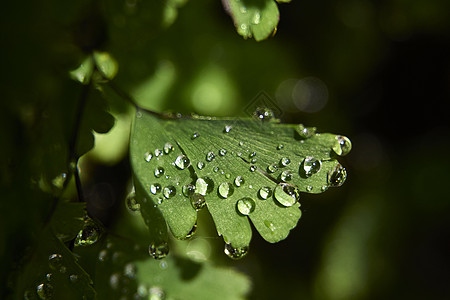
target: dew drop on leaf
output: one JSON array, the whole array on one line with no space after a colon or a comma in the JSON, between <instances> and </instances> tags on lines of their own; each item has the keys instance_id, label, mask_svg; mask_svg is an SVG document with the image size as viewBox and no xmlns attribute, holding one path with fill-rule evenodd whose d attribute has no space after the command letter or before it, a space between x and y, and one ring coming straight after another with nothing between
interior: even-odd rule
<instances>
[{"instance_id":1,"label":"dew drop on leaf","mask_svg":"<svg viewBox=\"0 0 450 300\"><path fill-rule=\"evenodd\" d=\"M258 190L259 197L263 200L265 200L271 197L272 195L272 191L270 187L265 186L265 187L260 188L259 192Z\"/></svg>"},{"instance_id":2,"label":"dew drop on leaf","mask_svg":"<svg viewBox=\"0 0 450 300\"><path fill-rule=\"evenodd\" d=\"M306 191L310 192L311 190L312 192L313 187L309 185L306 187Z\"/></svg>"},{"instance_id":3,"label":"dew drop on leaf","mask_svg":"<svg viewBox=\"0 0 450 300\"><path fill-rule=\"evenodd\" d=\"M292 171L288 170L283 171L280 175L280 179L285 182L291 181L293 177L293 175Z\"/></svg>"},{"instance_id":4,"label":"dew drop on leaf","mask_svg":"<svg viewBox=\"0 0 450 300\"><path fill-rule=\"evenodd\" d=\"M205 198L204 196L198 193L194 193L190 198L191 203L194 209L198 211L199 210L205 207L206 203Z\"/></svg>"},{"instance_id":5,"label":"dew drop on leaf","mask_svg":"<svg viewBox=\"0 0 450 300\"><path fill-rule=\"evenodd\" d=\"M146 162L150 162L150 160L151 160L153 156L150 152L146 152L144 155L144 158Z\"/></svg>"},{"instance_id":6,"label":"dew drop on leaf","mask_svg":"<svg viewBox=\"0 0 450 300\"><path fill-rule=\"evenodd\" d=\"M208 152L206 156L206 161L208 162L212 162L210 161L214 160L215 156L214 152Z\"/></svg>"},{"instance_id":7,"label":"dew drop on leaf","mask_svg":"<svg viewBox=\"0 0 450 300\"><path fill-rule=\"evenodd\" d=\"M276 228L273 223L267 220L264 220L264 225L273 232L277 229Z\"/></svg>"},{"instance_id":8,"label":"dew drop on leaf","mask_svg":"<svg viewBox=\"0 0 450 300\"><path fill-rule=\"evenodd\" d=\"M328 182L330 186L334 187L338 187L342 185L345 181L347 177L347 172L345 168L340 164L337 164L328 174Z\"/></svg>"},{"instance_id":9,"label":"dew drop on leaf","mask_svg":"<svg viewBox=\"0 0 450 300\"><path fill-rule=\"evenodd\" d=\"M159 149L155 149L154 153L155 155L155 157L162 156L163 155L163 151Z\"/></svg>"},{"instance_id":10,"label":"dew drop on leaf","mask_svg":"<svg viewBox=\"0 0 450 300\"><path fill-rule=\"evenodd\" d=\"M254 211L256 205L254 200L248 197L246 197L237 201L236 206L238 211L243 215L248 215Z\"/></svg>"},{"instance_id":11,"label":"dew drop on leaf","mask_svg":"<svg viewBox=\"0 0 450 300\"><path fill-rule=\"evenodd\" d=\"M47 283L42 283L36 286L36 292L40 299L46 300L47 299L51 299L53 296L53 287L51 284Z\"/></svg>"},{"instance_id":12,"label":"dew drop on leaf","mask_svg":"<svg viewBox=\"0 0 450 300\"><path fill-rule=\"evenodd\" d=\"M255 172L257 168L255 165L251 165L249 169L251 172Z\"/></svg>"},{"instance_id":13,"label":"dew drop on leaf","mask_svg":"<svg viewBox=\"0 0 450 300\"><path fill-rule=\"evenodd\" d=\"M136 276L137 268L136 270L136 265L132 263L127 263L124 267L124 272L123 270L124 276L125 276L131 279L134 279Z\"/></svg>"},{"instance_id":14,"label":"dew drop on leaf","mask_svg":"<svg viewBox=\"0 0 450 300\"><path fill-rule=\"evenodd\" d=\"M209 193L214 189L214 183L212 179L208 177L203 177L205 178L198 178L196 182L196 189L197 193L204 196Z\"/></svg>"},{"instance_id":15,"label":"dew drop on leaf","mask_svg":"<svg viewBox=\"0 0 450 300\"><path fill-rule=\"evenodd\" d=\"M164 187L163 192L164 197L168 199L176 195L176 189L175 187L170 185L171 186Z\"/></svg>"},{"instance_id":16,"label":"dew drop on leaf","mask_svg":"<svg viewBox=\"0 0 450 300\"><path fill-rule=\"evenodd\" d=\"M155 286L149 289L149 295L148 299L151 300L164 300L166 296L165 297L165 293L163 289L159 287Z\"/></svg>"},{"instance_id":17,"label":"dew drop on leaf","mask_svg":"<svg viewBox=\"0 0 450 300\"><path fill-rule=\"evenodd\" d=\"M74 274L71 274L69 277L69 279L71 283L75 283L78 282L78 275Z\"/></svg>"},{"instance_id":18,"label":"dew drop on leaf","mask_svg":"<svg viewBox=\"0 0 450 300\"><path fill-rule=\"evenodd\" d=\"M46 280L50 282L52 279L52 275L53 277L52 273L47 273L45 276L46 279L48 279Z\"/></svg>"},{"instance_id":19,"label":"dew drop on leaf","mask_svg":"<svg viewBox=\"0 0 450 300\"><path fill-rule=\"evenodd\" d=\"M248 252L248 246L239 248L234 248L230 243L226 243L224 249L224 253L229 257L233 259L240 259L245 256Z\"/></svg>"},{"instance_id":20,"label":"dew drop on leaf","mask_svg":"<svg viewBox=\"0 0 450 300\"><path fill-rule=\"evenodd\" d=\"M245 181L243 177L241 176L237 176L234 181L235 185L238 187L239 187L245 183Z\"/></svg>"},{"instance_id":21,"label":"dew drop on leaf","mask_svg":"<svg viewBox=\"0 0 450 300\"><path fill-rule=\"evenodd\" d=\"M98 255L98 260L101 262L105 262L108 258L108 251L105 249L104 249L100 251Z\"/></svg>"},{"instance_id":22,"label":"dew drop on leaf","mask_svg":"<svg viewBox=\"0 0 450 300\"><path fill-rule=\"evenodd\" d=\"M159 244L151 243L149 246L149 254L155 259L160 259L164 258L168 255L169 251L169 247L167 243L168 242L162 242Z\"/></svg>"},{"instance_id":23,"label":"dew drop on leaf","mask_svg":"<svg viewBox=\"0 0 450 300\"><path fill-rule=\"evenodd\" d=\"M99 232L100 228L96 225L93 220L89 218L87 219L86 219L82 230L80 230L76 238L75 239L74 245L77 246L87 246L96 243L99 238L100 234Z\"/></svg>"},{"instance_id":24,"label":"dew drop on leaf","mask_svg":"<svg viewBox=\"0 0 450 300\"><path fill-rule=\"evenodd\" d=\"M219 155L221 156L225 156L227 152L227 150L222 148L222 149L219 150Z\"/></svg>"},{"instance_id":25,"label":"dew drop on leaf","mask_svg":"<svg viewBox=\"0 0 450 300\"><path fill-rule=\"evenodd\" d=\"M252 24L257 25L260 23L261 19L261 15L259 11L257 11L253 16L252 20Z\"/></svg>"},{"instance_id":26,"label":"dew drop on leaf","mask_svg":"<svg viewBox=\"0 0 450 300\"><path fill-rule=\"evenodd\" d=\"M280 144L277 146L277 150L280 150L284 148L284 145L282 144Z\"/></svg>"},{"instance_id":27,"label":"dew drop on leaf","mask_svg":"<svg viewBox=\"0 0 450 300\"><path fill-rule=\"evenodd\" d=\"M272 110L268 108L257 108L254 113L254 116L258 119L262 121L268 121L274 118L274 114Z\"/></svg>"},{"instance_id":28,"label":"dew drop on leaf","mask_svg":"<svg viewBox=\"0 0 450 300\"><path fill-rule=\"evenodd\" d=\"M180 155L176 158L175 163L176 167L182 170L188 168L190 165L190 160L184 155Z\"/></svg>"},{"instance_id":29,"label":"dew drop on leaf","mask_svg":"<svg viewBox=\"0 0 450 300\"><path fill-rule=\"evenodd\" d=\"M125 200L125 204L127 208L130 212L136 212L140 210L140 205L137 201L135 192L130 192L132 193L129 193Z\"/></svg>"},{"instance_id":30,"label":"dew drop on leaf","mask_svg":"<svg viewBox=\"0 0 450 300\"><path fill-rule=\"evenodd\" d=\"M117 290L119 288L121 280L121 274L118 272L111 274L109 282L112 289Z\"/></svg>"},{"instance_id":31,"label":"dew drop on leaf","mask_svg":"<svg viewBox=\"0 0 450 300\"><path fill-rule=\"evenodd\" d=\"M284 206L289 207L293 205L298 201L300 197L298 188L296 186L284 184L279 184L275 189L274 193L274 197L280 204Z\"/></svg>"},{"instance_id":32,"label":"dew drop on leaf","mask_svg":"<svg viewBox=\"0 0 450 300\"><path fill-rule=\"evenodd\" d=\"M284 167L288 166L290 163L291 162L289 158L285 157L283 157L282 159L281 157L280 164L283 168Z\"/></svg>"},{"instance_id":33,"label":"dew drop on leaf","mask_svg":"<svg viewBox=\"0 0 450 300\"><path fill-rule=\"evenodd\" d=\"M319 160L314 158L315 157L308 156L303 160L302 165L303 170L306 177L309 177L316 173L320 171L322 164L323 163Z\"/></svg>"},{"instance_id":34,"label":"dew drop on leaf","mask_svg":"<svg viewBox=\"0 0 450 300\"><path fill-rule=\"evenodd\" d=\"M150 186L150 192L155 195L161 192L162 187L159 183L155 183Z\"/></svg>"},{"instance_id":35,"label":"dew drop on leaf","mask_svg":"<svg viewBox=\"0 0 450 300\"><path fill-rule=\"evenodd\" d=\"M49 259L49 265L52 270L58 270L62 265L62 260L63 258L61 254L55 253L56 254L51 254L48 259Z\"/></svg>"},{"instance_id":36,"label":"dew drop on leaf","mask_svg":"<svg viewBox=\"0 0 450 300\"><path fill-rule=\"evenodd\" d=\"M221 184L220 184L218 188L218 192L219 194L222 198L226 198L230 197L233 193L234 191L234 187L230 184L226 182L225 182Z\"/></svg>"},{"instance_id":37,"label":"dew drop on leaf","mask_svg":"<svg viewBox=\"0 0 450 300\"><path fill-rule=\"evenodd\" d=\"M333 146L332 145L332 149L337 155L341 156L344 156L348 154L351 150L352 146L351 142L347 137L343 136L336 136L335 138L336 140Z\"/></svg>"},{"instance_id":38,"label":"dew drop on leaf","mask_svg":"<svg viewBox=\"0 0 450 300\"><path fill-rule=\"evenodd\" d=\"M195 192L195 188L196 189L194 185L192 184L186 184L188 185L184 185L182 189L182 192L184 196L188 197L192 196Z\"/></svg>"},{"instance_id":39,"label":"dew drop on leaf","mask_svg":"<svg viewBox=\"0 0 450 300\"><path fill-rule=\"evenodd\" d=\"M199 133L198 132L194 132L191 137L192 140L197 139L195 138L199 137Z\"/></svg>"},{"instance_id":40,"label":"dew drop on leaf","mask_svg":"<svg viewBox=\"0 0 450 300\"><path fill-rule=\"evenodd\" d=\"M189 232L183 239L188 239L192 237L194 234L195 236L196 230L197 232L198 225L199 224L195 223L191 230Z\"/></svg>"},{"instance_id":41,"label":"dew drop on leaf","mask_svg":"<svg viewBox=\"0 0 450 300\"><path fill-rule=\"evenodd\" d=\"M197 167L199 170L203 169L205 165L204 162L200 161L197 163Z\"/></svg>"},{"instance_id":42,"label":"dew drop on leaf","mask_svg":"<svg viewBox=\"0 0 450 300\"><path fill-rule=\"evenodd\" d=\"M174 152L174 147L171 143L167 143L165 144L163 149L165 154L168 154L172 152L173 150Z\"/></svg>"},{"instance_id":43,"label":"dew drop on leaf","mask_svg":"<svg viewBox=\"0 0 450 300\"><path fill-rule=\"evenodd\" d=\"M154 174L156 178L161 178L159 177L163 176L165 171L163 167L157 167L156 169L155 167Z\"/></svg>"},{"instance_id":44,"label":"dew drop on leaf","mask_svg":"<svg viewBox=\"0 0 450 300\"><path fill-rule=\"evenodd\" d=\"M270 173L273 173L277 171L278 169L278 167L276 163L274 163L272 164L267 167L267 171Z\"/></svg>"},{"instance_id":45,"label":"dew drop on leaf","mask_svg":"<svg viewBox=\"0 0 450 300\"><path fill-rule=\"evenodd\" d=\"M311 137L315 134L316 130L316 127L306 127L302 124L299 124L296 128L297 133L301 136L299 137L301 137L306 139Z\"/></svg>"},{"instance_id":46,"label":"dew drop on leaf","mask_svg":"<svg viewBox=\"0 0 450 300\"><path fill-rule=\"evenodd\" d=\"M223 130L224 133L229 133L231 131L232 127L231 125L226 125Z\"/></svg>"}]
</instances>

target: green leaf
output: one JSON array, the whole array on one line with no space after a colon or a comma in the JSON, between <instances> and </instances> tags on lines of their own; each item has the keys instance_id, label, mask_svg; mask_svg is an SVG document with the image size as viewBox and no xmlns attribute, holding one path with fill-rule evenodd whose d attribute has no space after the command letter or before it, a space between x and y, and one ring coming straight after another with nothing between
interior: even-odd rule
<instances>
[{"instance_id":1,"label":"green leaf","mask_svg":"<svg viewBox=\"0 0 450 300\"><path fill-rule=\"evenodd\" d=\"M59 239L64 242L68 242L74 238L83 226L86 213L85 203L78 203L60 202L53 215L50 225L52 230Z\"/></svg>"},{"instance_id":2,"label":"green leaf","mask_svg":"<svg viewBox=\"0 0 450 300\"><path fill-rule=\"evenodd\" d=\"M255 0L226 0L223 2L227 12L231 15L238 33L245 38L253 38L257 41L263 40L274 34L275 34L279 20L279 11L276 2L272 0L265 0L261 1ZM289 2L287 1L277 1L280 2Z\"/></svg>"},{"instance_id":3,"label":"green leaf","mask_svg":"<svg viewBox=\"0 0 450 300\"><path fill-rule=\"evenodd\" d=\"M149 201L161 212L175 237L182 238L188 234L196 220L196 211L193 207L199 208L198 199L205 198L207 207L215 222L218 234L223 236L226 243L231 243L234 248L243 248L249 245L252 234L250 220L264 239L273 243L284 239L296 225L301 215L298 199L301 192L320 193L332 186L340 186L346 179L346 170L336 161L337 154L344 155L350 151L351 143L346 137L330 134L315 134L315 128L306 128L302 125L289 125L279 124L277 120L265 121L270 114L266 111L261 112L257 119L218 119L195 116L191 118L165 119L143 111L137 111L130 146L132 167L137 183L141 185ZM195 185L190 194L185 192L189 185ZM145 216L145 208L140 208Z\"/></svg>"}]
</instances>

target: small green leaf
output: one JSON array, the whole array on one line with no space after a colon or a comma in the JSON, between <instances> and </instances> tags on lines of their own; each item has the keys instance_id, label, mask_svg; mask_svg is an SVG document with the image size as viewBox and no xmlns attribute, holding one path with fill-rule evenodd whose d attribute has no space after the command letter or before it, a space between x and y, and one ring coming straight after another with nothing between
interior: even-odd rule
<instances>
[{"instance_id":1,"label":"small green leaf","mask_svg":"<svg viewBox=\"0 0 450 300\"><path fill-rule=\"evenodd\" d=\"M345 155L351 150L350 139L337 135L315 133L315 128L306 128L302 125L282 125L275 119L267 120L264 113L260 119L216 119L211 117L171 118L162 118L143 111L137 111L131 139L131 161L135 179L142 187L153 208L161 212L175 237L184 238L196 222L196 209L201 209L204 201L215 222L218 234L223 236L224 240L236 248L244 248L249 245L252 234L250 220L263 238L272 243L283 240L296 225L301 215L299 200L302 192L313 193L320 193L334 186L339 186L346 180L346 171L335 158L339 155ZM145 208L141 207L141 212L145 215ZM151 218L146 223L151 224Z\"/></svg>"},{"instance_id":2,"label":"small green leaf","mask_svg":"<svg viewBox=\"0 0 450 300\"><path fill-rule=\"evenodd\" d=\"M276 31L279 19L279 14L278 7L275 1L271 0L256 1L254 0L225 0L224 3L225 8L232 17L238 33L245 38L253 38L257 41L263 40L276 33ZM280 2L289 2L287 1L277 1Z\"/></svg>"}]
</instances>

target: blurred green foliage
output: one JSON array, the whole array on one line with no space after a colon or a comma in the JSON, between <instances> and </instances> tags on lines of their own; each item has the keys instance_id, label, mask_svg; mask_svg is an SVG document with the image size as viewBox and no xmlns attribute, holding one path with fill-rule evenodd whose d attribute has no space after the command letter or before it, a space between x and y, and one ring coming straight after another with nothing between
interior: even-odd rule
<instances>
[{"instance_id":1,"label":"blurred green foliage","mask_svg":"<svg viewBox=\"0 0 450 300\"><path fill-rule=\"evenodd\" d=\"M86 0L82 1L10 1L3 4L0 13L1 59L0 102L0 158L1 203L0 230L0 289L2 298L15 288L21 270L53 210L56 198L76 199L73 179L67 182L62 174L71 177L70 161L93 147L91 128L105 133L112 125L112 119L105 111L106 103L116 120L110 132L96 135L96 147L81 159L80 170L88 211L106 226L106 230L126 236L132 231L136 239L145 239L142 228L124 208L130 172L126 161L131 108L105 86L100 92L94 86L77 84L69 76L94 50L111 55L118 63L115 83L129 93L144 107L158 111L167 110L223 116L242 116L259 91L265 90L282 113L279 117L285 122L318 126L320 131L341 132L353 140L353 151L343 162L350 175L342 188L321 195L303 197L303 219L284 242L270 245L257 238L252 242L250 254L242 261L229 263L221 253L222 242L216 238L211 220L205 215L200 217L198 237L188 242L173 242L177 251L188 256L238 268L250 276L253 283L250 299L270 299L283 297L289 299L377 299L381 298L444 299L449 295L450 201L445 189L450 165L447 153L450 146L448 119L450 92L450 2L445 0L399 0L389 1L349 0L297 1L279 6L280 20L276 36L265 41L244 40L235 30L233 22L219 1L189 1ZM84 109L80 130L74 130L82 96L87 90L89 107ZM90 275L96 273L90 263L79 262Z\"/></svg>"}]
</instances>

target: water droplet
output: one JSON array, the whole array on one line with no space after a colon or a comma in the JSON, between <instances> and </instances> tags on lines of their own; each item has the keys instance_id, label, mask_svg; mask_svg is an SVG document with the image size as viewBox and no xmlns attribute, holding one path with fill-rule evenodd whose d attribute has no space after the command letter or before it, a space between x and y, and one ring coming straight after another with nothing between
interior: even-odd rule
<instances>
[{"instance_id":1,"label":"water droplet","mask_svg":"<svg viewBox=\"0 0 450 300\"><path fill-rule=\"evenodd\" d=\"M199 170L203 169L203 168L205 164L201 161L200 160L197 164L197 167Z\"/></svg>"},{"instance_id":2,"label":"water droplet","mask_svg":"<svg viewBox=\"0 0 450 300\"><path fill-rule=\"evenodd\" d=\"M183 195L187 196L185 197L189 197L191 196L195 193L195 189L196 189L194 185L192 184L186 184L188 185L184 185L182 189Z\"/></svg>"},{"instance_id":3,"label":"water droplet","mask_svg":"<svg viewBox=\"0 0 450 300\"><path fill-rule=\"evenodd\" d=\"M176 158L175 163L176 167L177 167L182 170L188 168L190 165L190 160L184 155L180 155Z\"/></svg>"},{"instance_id":4,"label":"water droplet","mask_svg":"<svg viewBox=\"0 0 450 300\"><path fill-rule=\"evenodd\" d=\"M336 140L333 146L332 145L332 149L337 155L341 156L344 156L348 154L351 150L352 146L351 142L347 137L343 136L336 136L335 138Z\"/></svg>"},{"instance_id":5,"label":"water droplet","mask_svg":"<svg viewBox=\"0 0 450 300\"><path fill-rule=\"evenodd\" d=\"M309 177L316 173L320 171L322 164L323 163L319 160L314 158L314 157L309 156L305 158L302 163L303 169L304 172L306 177Z\"/></svg>"},{"instance_id":6,"label":"water droplet","mask_svg":"<svg viewBox=\"0 0 450 300\"><path fill-rule=\"evenodd\" d=\"M196 192L204 196L212 191L214 187L214 183L212 179L208 177L203 177L205 178L198 178L195 185L196 185Z\"/></svg>"},{"instance_id":7,"label":"water droplet","mask_svg":"<svg viewBox=\"0 0 450 300\"><path fill-rule=\"evenodd\" d=\"M275 199L282 205L288 207L292 206L293 205L299 200L300 196L298 188L296 186L285 184L280 184L275 188L274 195Z\"/></svg>"},{"instance_id":8,"label":"water droplet","mask_svg":"<svg viewBox=\"0 0 450 300\"><path fill-rule=\"evenodd\" d=\"M168 199L176 195L176 189L175 187L170 185L171 186L164 187L163 192L164 197Z\"/></svg>"},{"instance_id":9,"label":"water droplet","mask_svg":"<svg viewBox=\"0 0 450 300\"><path fill-rule=\"evenodd\" d=\"M233 259L240 259L246 255L248 253L249 247L247 246L239 248L234 248L230 243L226 243L224 249L224 253L229 257Z\"/></svg>"},{"instance_id":10,"label":"water droplet","mask_svg":"<svg viewBox=\"0 0 450 300\"><path fill-rule=\"evenodd\" d=\"M254 200L248 197L246 197L237 201L237 202L236 206L238 211L243 215L248 215L254 211L256 205Z\"/></svg>"},{"instance_id":11,"label":"water droplet","mask_svg":"<svg viewBox=\"0 0 450 300\"><path fill-rule=\"evenodd\" d=\"M167 242L162 242L159 244L151 243L149 246L149 254L155 259L160 259L164 258L168 255L169 249Z\"/></svg>"},{"instance_id":12,"label":"water droplet","mask_svg":"<svg viewBox=\"0 0 450 300\"><path fill-rule=\"evenodd\" d=\"M156 178L160 178L162 175L163 177L163 175L165 171L163 167L157 167L156 169L155 167L154 174Z\"/></svg>"},{"instance_id":13,"label":"water droplet","mask_svg":"<svg viewBox=\"0 0 450 300\"><path fill-rule=\"evenodd\" d=\"M109 282L112 289L117 290L119 287L121 280L121 274L118 272L111 274Z\"/></svg>"},{"instance_id":14,"label":"water droplet","mask_svg":"<svg viewBox=\"0 0 450 300\"><path fill-rule=\"evenodd\" d=\"M213 170L213 172L217 173L219 171L219 167L214 167Z\"/></svg>"},{"instance_id":15,"label":"water droplet","mask_svg":"<svg viewBox=\"0 0 450 300\"><path fill-rule=\"evenodd\" d=\"M153 156L150 152L146 152L144 155L144 158L146 162L150 162L150 160L151 160Z\"/></svg>"},{"instance_id":16,"label":"water droplet","mask_svg":"<svg viewBox=\"0 0 450 300\"><path fill-rule=\"evenodd\" d=\"M283 157L282 159L281 157L280 164L281 166L285 167L289 165L290 163L291 162L289 158L285 157Z\"/></svg>"},{"instance_id":17,"label":"water droplet","mask_svg":"<svg viewBox=\"0 0 450 300\"><path fill-rule=\"evenodd\" d=\"M242 147L244 144L244 142L240 141L239 143L240 144L238 145Z\"/></svg>"},{"instance_id":18,"label":"water droplet","mask_svg":"<svg viewBox=\"0 0 450 300\"><path fill-rule=\"evenodd\" d=\"M259 192L257 193L259 193L259 197L263 200L265 200L271 197L272 195L272 191L270 187L265 186L265 187L260 188Z\"/></svg>"},{"instance_id":19,"label":"water droplet","mask_svg":"<svg viewBox=\"0 0 450 300\"><path fill-rule=\"evenodd\" d=\"M252 173L253 172L256 171L257 167L255 165L251 165L249 169Z\"/></svg>"},{"instance_id":20,"label":"water droplet","mask_svg":"<svg viewBox=\"0 0 450 300\"><path fill-rule=\"evenodd\" d=\"M231 196L232 195L234 191L234 187L230 184L225 182L219 185L218 190L219 195L223 198L227 198Z\"/></svg>"},{"instance_id":21,"label":"water droplet","mask_svg":"<svg viewBox=\"0 0 450 300\"><path fill-rule=\"evenodd\" d=\"M231 125L226 125L223 130L224 133L229 133L231 131L232 127Z\"/></svg>"},{"instance_id":22,"label":"water droplet","mask_svg":"<svg viewBox=\"0 0 450 300\"><path fill-rule=\"evenodd\" d=\"M131 279L134 279L136 277L136 273L137 269L136 270L136 265L132 263L127 263L124 267L124 272L123 270L124 276L125 276Z\"/></svg>"},{"instance_id":23,"label":"water droplet","mask_svg":"<svg viewBox=\"0 0 450 300\"><path fill-rule=\"evenodd\" d=\"M280 175L280 179L285 182L292 180L293 176L293 175L292 171L288 170L283 171Z\"/></svg>"},{"instance_id":24,"label":"water droplet","mask_svg":"<svg viewBox=\"0 0 450 300\"><path fill-rule=\"evenodd\" d=\"M72 283L76 283L78 280L78 275L74 274L71 274L69 277L70 282Z\"/></svg>"},{"instance_id":25,"label":"water droplet","mask_svg":"<svg viewBox=\"0 0 450 300\"><path fill-rule=\"evenodd\" d=\"M53 287L51 284L47 283L42 283L36 286L36 293L37 293L40 299L51 299L53 295Z\"/></svg>"},{"instance_id":26,"label":"water droplet","mask_svg":"<svg viewBox=\"0 0 450 300\"><path fill-rule=\"evenodd\" d=\"M154 154L155 152L155 157L162 156L163 155L163 151L159 149L155 149Z\"/></svg>"},{"instance_id":27,"label":"water droplet","mask_svg":"<svg viewBox=\"0 0 450 300\"><path fill-rule=\"evenodd\" d=\"M310 192L311 190L312 192L313 187L309 185L306 187L306 191Z\"/></svg>"},{"instance_id":28,"label":"water droplet","mask_svg":"<svg viewBox=\"0 0 450 300\"><path fill-rule=\"evenodd\" d=\"M125 200L125 204L128 210L132 212L136 212L140 210L140 205L137 201L135 192L134 191L130 193L129 193Z\"/></svg>"},{"instance_id":29,"label":"water droplet","mask_svg":"<svg viewBox=\"0 0 450 300\"><path fill-rule=\"evenodd\" d=\"M273 173L277 171L278 169L278 167L276 163L274 163L272 164L267 167L267 171L270 173Z\"/></svg>"},{"instance_id":30,"label":"water droplet","mask_svg":"<svg viewBox=\"0 0 450 300\"><path fill-rule=\"evenodd\" d=\"M61 267L63 258L61 254L51 254L48 259L49 259L49 265L52 270L57 270Z\"/></svg>"},{"instance_id":31,"label":"water droplet","mask_svg":"<svg viewBox=\"0 0 450 300\"><path fill-rule=\"evenodd\" d=\"M53 277L52 273L47 273L45 276L46 280L50 282L52 279L52 275Z\"/></svg>"},{"instance_id":32,"label":"water droplet","mask_svg":"<svg viewBox=\"0 0 450 300\"><path fill-rule=\"evenodd\" d=\"M74 243L75 246L87 246L96 243L100 236L100 229L98 225L91 219L87 218L84 223L83 229L79 231Z\"/></svg>"},{"instance_id":33,"label":"water droplet","mask_svg":"<svg viewBox=\"0 0 450 300\"><path fill-rule=\"evenodd\" d=\"M276 228L273 223L267 220L264 220L264 224L267 228L273 232L277 229Z\"/></svg>"},{"instance_id":34,"label":"water droplet","mask_svg":"<svg viewBox=\"0 0 450 300\"><path fill-rule=\"evenodd\" d=\"M328 174L328 184L333 187L338 187L342 185L345 181L347 177L347 172L345 168L340 164L337 164Z\"/></svg>"},{"instance_id":35,"label":"water droplet","mask_svg":"<svg viewBox=\"0 0 450 300\"><path fill-rule=\"evenodd\" d=\"M280 144L277 146L277 150L280 150L284 148L284 145L282 144Z\"/></svg>"},{"instance_id":36,"label":"water droplet","mask_svg":"<svg viewBox=\"0 0 450 300\"><path fill-rule=\"evenodd\" d=\"M214 161L215 155L213 152L208 152L206 156L206 160L207 162L211 162L213 159Z\"/></svg>"},{"instance_id":37,"label":"water droplet","mask_svg":"<svg viewBox=\"0 0 450 300\"><path fill-rule=\"evenodd\" d=\"M255 12L255 13L252 19L252 23L255 25L258 25L259 24L261 20L261 16L259 12Z\"/></svg>"},{"instance_id":38,"label":"water droplet","mask_svg":"<svg viewBox=\"0 0 450 300\"><path fill-rule=\"evenodd\" d=\"M329 186L325 185L321 187L321 191L324 192L329 188L327 187Z\"/></svg>"},{"instance_id":39,"label":"water droplet","mask_svg":"<svg viewBox=\"0 0 450 300\"><path fill-rule=\"evenodd\" d=\"M164 201L164 198L161 196L156 199L156 203L157 205L161 205Z\"/></svg>"},{"instance_id":40,"label":"water droplet","mask_svg":"<svg viewBox=\"0 0 450 300\"><path fill-rule=\"evenodd\" d=\"M108 251L104 249L100 251L98 257L99 261L101 262L105 262L108 258Z\"/></svg>"},{"instance_id":41,"label":"water droplet","mask_svg":"<svg viewBox=\"0 0 450 300\"><path fill-rule=\"evenodd\" d=\"M234 181L235 185L238 187L239 187L245 183L245 181L243 177L241 176L237 176Z\"/></svg>"},{"instance_id":42,"label":"water droplet","mask_svg":"<svg viewBox=\"0 0 450 300\"><path fill-rule=\"evenodd\" d=\"M148 299L151 300L164 300L166 296L165 297L165 293L162 288L158 287L151 287L149 290L149 295Z\"/></svg>"},{"instance_id":43,"label":"water droplet","mask_svg":"<svg viewBox=\"0 0 450 300\"><path fill-rule=\"evenodd\" d=\"M272 110L264 107L265 108L257 108L254 113L254 116L258 119L262 121L268 121L274 118L274 114Z\"/></svg>"},{"instance_id":44,"label":"water droplet","mask_svg":"<svg viewBox=\"0 0 450 300\"><path fill-rule=\"evenodd\" d=\"M244 6L240 6L240 12L243 14L247 13L247 8Z\"/></svg>"},{"instance_id":45,"label":"water droplet","mask_svg":"<svg viewBox=\"0 0 450 300\"><path fill-rule=\"evenodd\" d=\"M204 196L198 193L194 193L190 198L191 203L194 209L198 210L197 211L205 207L206 203L205 198Z\"/></svg>"},{"instance_id":46,"label":"water droplet","mask_svg":"<svg viewBox=\"0 0 450 300\"><path fill-rule=\"evenodd\" d=\"M299 124L296 128L297 133L301 136L299 137L301 137L306 139L311 137L315 134L316 130L316 127L306 127L302 124Z\"/></svg>"},{"instance_id":47,"label":"water droplet","mask_svg":"<svg viewBox=\"0 0 450 300\"><path fill-rule=\"evenodd\" d=\"M188 239L192 237L194 234L195 236L196 230L197 232L198 225L199 224L195 223L191 230L189 232L183 239Z\"/></svg>"},{"instance_id":48,"label":"water droplet","mask_svg":"<svg viewBox=\"0 0 450 300\"><path fill-rule=\"evenodd\" d=\"M168 154L172 152L173 150L174 152L174 147L171 143L167 143L165 144L163 149L165 154Z\"/></svg>"},{"instance_id":49,"label":"water droplet","mask_svg":"<svg viewBox=\"0 0 450 300\"><path fill-rule=\"evenodd\" d=\"M194 132L191 137L192 140L197 139L195 138L199 137L199 133L198 132Z\"/></svg>"},{"instance_id":50,"label":"water droplet","mask_svg":"<svg viewBox=\"0 0 450 300\"><path fill-rule=\"evenodd\" d=\"M159 183L155 183L150 186L150 192L155 195L161 192L162 187Z\"/></svg>"},{"instance_id":51,"label":"water droplet","mask_svg":"<svg viewBox=\"0 0 450 300\"><path fill-rule=\"evenodd\" d=\"M219 152L220 157L221 156L225 156L227 152L227 150L225 149L220 149Z\"/></svg>"},{"instance_id":52,"label":"water droplet","mask_svg":"<svg viewBox=\"0 0 450 300\"><path fill-rule=\"evenodd\" d=\"M249 154L249 158L255 157L256 156L256 152L252 151L254 152L252 152Z\"/></svg>"}]
</instances>

